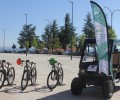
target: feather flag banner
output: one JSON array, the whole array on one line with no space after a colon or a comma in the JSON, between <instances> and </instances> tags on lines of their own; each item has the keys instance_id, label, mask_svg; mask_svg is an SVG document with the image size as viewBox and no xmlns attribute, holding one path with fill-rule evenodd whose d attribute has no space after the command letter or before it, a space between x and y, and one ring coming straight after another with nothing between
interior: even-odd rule
<instances>
[{"instance_id":1,"label":"feather flag banner","mask_svg":"<svg viewBox=\"0 0 120 100\"><path fill-rule=\"evenodd\" d=\"M99 73L105 73L108 77L109 73L109 69L108 65L109 67L108 56L108 35L107 28L107 24L104 12L103 11L100 6L96 3L92 1L90 1L91 3L92 10L94 22L95 31L95 35L97 46L97 51L99 62Z\"/></svg>"}]
</instances>

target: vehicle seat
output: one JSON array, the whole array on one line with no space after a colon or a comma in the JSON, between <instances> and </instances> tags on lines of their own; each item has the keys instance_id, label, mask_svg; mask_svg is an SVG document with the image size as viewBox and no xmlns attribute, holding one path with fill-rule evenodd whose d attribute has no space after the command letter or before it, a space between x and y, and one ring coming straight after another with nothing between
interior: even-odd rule
<instances>
[{"instance_id":1,"label":"vehicle seat","mask_svg":"<svg viewBox=\"0 0 120 100\"><path fill-rule=\"evenodd\" d=\"M120 65L120 53L118 52L114 52L112 58L113 56L113 68L118 68Z\"/></svg>"}]
</instances>

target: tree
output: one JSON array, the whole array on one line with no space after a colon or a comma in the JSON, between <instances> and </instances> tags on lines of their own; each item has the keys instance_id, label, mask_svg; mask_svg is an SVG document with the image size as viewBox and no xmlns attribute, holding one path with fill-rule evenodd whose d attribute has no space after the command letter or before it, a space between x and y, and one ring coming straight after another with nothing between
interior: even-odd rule
<instances>
[{"instance_id":1,"label":"tree","mask_svg":"<svg viewBox=\"0 0 120 100\"><path fill-rule=\"evenodd\" d=\"M33 42L33 46L34 48L36 53L40 53L38 52L40 51L44 48L44 44L40 39L34 38Z\"/></svg>"},{"instance_id":2,"label":"tree","mask_svg":"<svg viewBox=\"0 0 120 100\"><path fill-rule=\"evenodd\" d=\"M46 44L46 48L47 46L48 50L52 49L52 52L54 48L58 48L60 43L59 44L58 30L58 26L56 20L54 20L52 24L48 25L45 27L45 31L43 35L42 33L42 39Z\"/></svg>"},{"instance_id":3,"label":"tree","mask_svg":"<svg viewBox=\"0 0 120 100\"><path fill-rule=\"evenodd\" d=\"M84 19L85 23L84 22L83 32L86 36L86 38L95 38L94 25L93 25L90 13L88 11L87 17L86 15L86 19Z\"/></svg>"},{"instance_id":4,"label":"tree","mask_svg":"<svg viewBox=\"0 0 120 100\"><path fill-rule=\"evenodd\" d=\"M59 42L58 33L58 29L56 20L54 20L52 25L51 26L51 33L52 39L51 37L52 41L52 53L54 48L58 48L60 44Z\"/></svg>"},{"instance_id":5,"label":"tree","mask_svg":"<svg viewBox=\"0 0 120 100\"><path fill-rule=\"evenodd\" d=\"M20 43L20 47L18 48L23 49L24 48L22 43L21 45Z\"/></svg>"},{"instance_id":6,"label":"tree","mask_svg":"<svg viewBox=\"0 0 120 100\"><path fill-rule=\"evenodd\" d=\"M44 48L45 47L45 43L43 41L39 40L38 50L39 48L40 50Z\"/></svg>"},{"instance_id":7,"label":"tree","mask_svg":"<svg viewBox=\"0 0 120 100\"><path fill-rule=\"evenodd\" d=\"M49 50L50 49L52 44L52 39L51 41L52 36L50 32L50 27L51 26L47 25L44 30L45 30L44 34L42 34L42 39L45 43L47 48L48 48L48 52Z\"/></svg>"},{"instance_id":8,"label":"tree","mask_svg":"<svg viewBox=\"0 0 120 100\"><path fill-rule=\"evenodd\" d=\"M13 52L16 47L16 45L14 43L12 46L13 50Z\"/></svg>"},{"instance_id":9,"label":"tree","mask_svg":"<svg viewBox=\"0 0 120 100\"><path fill-rule=\"evenodd\" d=\"M94 24L92 22L91 16L89 12L88 13L85 20L84 19L85 23L83 28L83 32L86 36L86 38L95 38ZM108 25L108 38L116 38L117 37L114 30L109 26L111 25Z\"/></svg>"},{"instance_id":10,"label":"tree","mask_svg":"<svg viewBox=\"0 0 120 100\"><path fill-rule=\"evenodd\" d=\"M114 33L116 32L110 27L112 26L108 25L108 38L114 38L114 39L118 36Z\"/></svg>"},{"instance_id":11,"label":"tree","mask_svg":"<svg viewBox=\"0 0 120 100\"><path fill-rule=\"evenodd\" d=\"M72 40L73 47L75 44L75 38L76 34L75 33L75 29L76 28L72 27L72 23L70 23L70 20L68 12L65 17L65 25L60 28L59 35L59 39L63 49L66 50L66 46L71 44L71 36L72 34L72 38L73 42Z\"/></svg>"},{"instance_id":12,"label":"tree","mask_svg":"<svg viewBox=\"0 0 120 100\"><path fill-rule=\"evenodd\" d=\"M65 27L63 25L61 28L60 26L59 36L59 40L62 48L65 49L66 49L66 45L64 39L65 41L64 37L65 39Z\"/></svg>"},{"instance_id":13,"label":"tree","mask_svg":"<svg viewBox=\"0 0 120 100\"><path fill-rule=\"evenodd\" d=\"M66 47L69 43L70 45L70 20L68 12L65 17L65 25L61 27L60 33L59 34L59 38L61 43L64 50L66 50Z\"/></svg>"},{"instance_id":14,"label":"tree","mask_svg":"<svg viewBox=\"0 0 120 100\"><path fill-rule=\"evenodd\" d=\"M60 44L59 39L57 36L54 40L55 41L53 47L54 49L59 48L60 48Z\"/></svg>"},{"instance_id":15,"label":"tree","mask_svg":"<svg viewBox=\"0 0 120 100\"><path fill-rule=\"evenodd\" d=\"M80 52L82 50L85 38L86 38L86 35L85 34L81 34L78 38L77 36L77 40L78 44L76 50L77 53L80 48Z\"/></svg>"},{"instance_id":16,"label":"tree","mask_svg":"<svg viewBox=\"0 0 120 100\"><path fill-rule=\"evenodd\" d=\"M79 36L79 46L82 47L84 43L85 37L85 35L83 34Z\"/></svg>"},{"instance_id":17,"label":"tree","mask_svg":"<svg viewBox=\"0 0 120 100\"><path fill-rule=\"evenodd\" d=\"M71 30L70 30L70 45L72 41L72 49L73 47L76 47L76 37L77 37L77 34L75 33L75 27L74 26L72 27L72 23L70 24L70 28ZM71 40L71 39L73 39ZM70 46L71 47L71 45ZM71 35L72 35L72 36ZM71 38L72 37L72 38Z\"/></svg>"},{"instance_id":18,"label":"tree","mask_svg":"<svg viewBox=\"0 0 120 100\"><path fill-rule=\"evenodd\" d=\"M26 56L27 54L28 49L32 47L33 45L34 38L36 38L37 40L38 36L37 37L35 33L36 27L34 26L31 25L33 24L27 25L25 24L23 27L21 32L19 34L18 43L21 47L21 44L25 49L26 47Z\"/></svg>"},{"instance_id":19,"label":"tree","mask_svg":"<svg viewBox=\"0 0 120 100\"><path fill-rule=\"evenodd\" d=\"M35 47L35 49L39 47L39 43L40 39L39 41L38 36L37 36L35 37L34 38L32 44L33 47Z\"/></svg>"}]
</instances>

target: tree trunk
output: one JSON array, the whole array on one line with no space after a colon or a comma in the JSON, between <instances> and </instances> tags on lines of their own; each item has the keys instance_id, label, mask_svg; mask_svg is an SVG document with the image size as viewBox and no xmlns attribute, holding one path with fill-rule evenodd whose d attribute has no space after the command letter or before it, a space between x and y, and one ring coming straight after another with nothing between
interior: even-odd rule
<instances>
[{"instance_id":1,"label":"tree trunk","mask_svg":"<svg viewBox=\"0 0 120 100\"><path fill-rule=\"evenodd\" d=\"M27 57L28 48L26 48L26 55Z\"/></svg>"},{"instance_id":2,"label":"tree trunk","mask_svg":"<svg viewBox=\"0 0 120 100\"><path fill-rule=\"evenodd\" d=\"M64 41L63 45L63 49L66 50L66 43Z\"/></svg>"}]
</instances>

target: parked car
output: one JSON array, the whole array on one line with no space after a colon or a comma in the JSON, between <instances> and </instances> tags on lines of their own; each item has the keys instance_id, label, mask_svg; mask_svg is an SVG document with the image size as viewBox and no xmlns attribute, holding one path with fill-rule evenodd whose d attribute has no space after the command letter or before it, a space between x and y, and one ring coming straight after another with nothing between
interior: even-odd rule
<instances>
[{"instance_id":1,"label":"parked car","mask_svg":"<svg viewBox=\"0 0 120 100\"><path fill-rule=\"evenodd\" d=\"M71 50L66 50L62 53L65 55L70 55L71 54Z\"/></svg>"}]
</instances>

